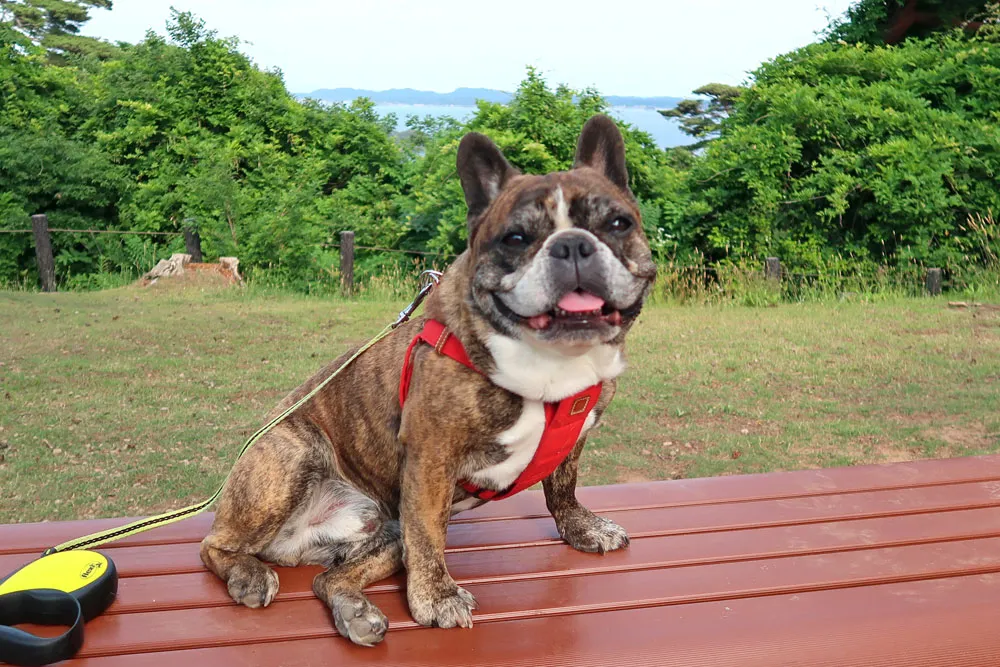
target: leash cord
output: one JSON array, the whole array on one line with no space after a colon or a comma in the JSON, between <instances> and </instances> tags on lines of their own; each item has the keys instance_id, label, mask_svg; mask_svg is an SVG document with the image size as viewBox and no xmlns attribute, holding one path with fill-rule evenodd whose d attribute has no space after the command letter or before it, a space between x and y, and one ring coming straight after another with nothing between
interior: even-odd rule
<instances>
[{"instance_id":1,"label":"leash cord","mask_svg":"<svg viewBox=\"0 0 1000 667\"><path fill-rule=\"evenodd\" d=\"M65 551L93 547L176 522L203 512L215 502L222 493L232 472L231 468L221 485L209 498L199 503L151 517L146 518L118 527L76 538L49 548L41 555L45 556ZM330 375L304 396L253 434L244 444L237 455L237 461L262 437L283 420L307 402L326 386L345 368L365 352L409 319L424 299L440 281L441 273L436 271L423 271L420 276L427 275L429 279L424 284L413 301L400 313L395 321L388 325L360 348Z\"/></svg>"}]
</instances>

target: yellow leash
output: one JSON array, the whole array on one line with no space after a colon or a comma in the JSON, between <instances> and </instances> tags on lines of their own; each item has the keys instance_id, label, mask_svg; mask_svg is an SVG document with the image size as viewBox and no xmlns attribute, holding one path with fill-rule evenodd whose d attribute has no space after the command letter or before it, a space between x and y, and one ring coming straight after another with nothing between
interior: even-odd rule
<instances>
[{"instance_id":1,"label":"yellow leash","mask_svg":"<svg viewBox=\"0 0 1000 667\"><path fill-rule=\"evenodd\" d=\"M222 484L208 499L193 505L136 521L125 525L73 539L58 545L51 547L44 552L44 556L66 551L93 547L183 520L203 512L215 502L221 494L231 474L231 469ZM339 373L356 359L402 324L406 322L431 290L439 282L441 275L438 271L424 271L421 275L428 275L429 279L422 287L414 300L399 315L396 321L390 324L360 348L329 376L307 394L253 434L243 445L237 457L237 461L262 437L275 426L312 398L336 377Z\"/></svg>"}]
</instances>

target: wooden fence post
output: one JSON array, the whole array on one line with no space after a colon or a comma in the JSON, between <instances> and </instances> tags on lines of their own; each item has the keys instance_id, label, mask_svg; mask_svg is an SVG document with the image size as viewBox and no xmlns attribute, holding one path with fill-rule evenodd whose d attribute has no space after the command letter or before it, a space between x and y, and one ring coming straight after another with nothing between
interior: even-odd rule
<instances>
[{"instance_id":1,"label":"wooden fence post","mask_svg":"<svg viewBox=\"0 0 1000 667\"><path fill-rule=\"evenodd\" d=\"M45 292L56 292L56 286L53 255L50 235L46 215L42 214L31 215L41 289Z\"/></svg>"},{"instance_id":2,"label":"wooden fence post","mask_svg":"<svg viewBox=\"0 0 1000 667\"><path fill-rule=\"evenodd\" d=\"M184 227L184 233L185 245L187 254L191 255L191 261L197 263L203 262L203 258L201 248L200 234L196 231L188 227Z\"/></svg>"},{"instance_id":3,"label":"wooden fence post","mask_svg":"<svg viewBox=\"0 0 1000 667\"><path fill-rule=\"evenodd\" d=\"M353 294L354 237L355 233L352 231L345 231L340 233L340 267L342 291L344 295L349 296Z\"/></svg>"},{"instance_id":4,"label":"wooden fence post","mask_svg":"<svg viewBox=\"0 0 1000 667\"><path fill-rule=\"evenodd\" d=\"M942 270L939 268L929 268L926 273L925 284L926 289L931 296L937 296L941 294L942 290Z\"/></svg>"},{"instance_id":5,"label":"wooden fence post","mask_svg":"<svg viewBox=\"0 0 1000 667\"><path fill-rule=\"evenodd\" d=\"M780 283L782 270L779 258L775 257L767 257L765 261L765 278L769 280L773 280Z\"/></svg>"}]
</instances>

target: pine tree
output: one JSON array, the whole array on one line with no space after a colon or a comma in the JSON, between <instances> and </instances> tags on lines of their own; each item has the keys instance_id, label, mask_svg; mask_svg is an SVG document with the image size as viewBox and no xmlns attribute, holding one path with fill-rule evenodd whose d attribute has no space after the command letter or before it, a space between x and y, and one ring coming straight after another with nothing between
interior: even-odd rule
<instances>
[{"instance_id":1,"label":"pine tree","mask_svg":"<svg viewBox=\"0 0 1000 667\"><path fill-rule=\"evenodd\" d=\"M663 117L680 119L680 130L700 141L686 148L694 150L700 149L710 141L718 130L721 122L732 110L733 106L743 90L742 88L718 83L711 83L692 91L696 94L708 97L707 105L703 106L703 100L687 99L682 101L673 109L658 110Z\"/></svg>"},{"instance_id":2,"label":"pine tree","mask_svg":"<svg viewBox=\"0 0 1000 667\"><path fill-rule=\"evenodd\" d=\"M54 61L64 59L68 54L91 55L100 58L112 57L116 48L107 42L78 34L81 28L90 18L90 10L94 8L111 9L113 0L0 0L0 22L9 25L46 49Z\"/></svg>"}]
</instances>

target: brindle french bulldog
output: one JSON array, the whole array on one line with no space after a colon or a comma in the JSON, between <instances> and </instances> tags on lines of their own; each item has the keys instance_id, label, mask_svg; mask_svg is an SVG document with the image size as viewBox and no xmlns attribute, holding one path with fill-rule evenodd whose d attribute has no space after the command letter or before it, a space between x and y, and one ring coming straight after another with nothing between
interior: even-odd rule
<instances>
[{"instance_id":1,"label":"brindle french bulldog","mask_svg":"<svg viewBox=\"0 0 1000 667\"><path fill-rule=\"evenodd\" d=\"M630 541L624 529L584 508L575 497L578 461L588 432L614 397L617 376L624 370L623 344L657 273L628 182L623 139L613 120L598 114L583 126L572 170L539 176L519 174L486 136L469 132L460 143L457 165L468 208L468 248L448 269L426 302L425 316L409 321L358 358L316 396L277 425L238 461L221 497L212 529L200 547L203 563L226 583L232 599L249 607L269 606L279 588L278 575L264 560L286 566L321 564L329 569L315 577L312 589L331 608L337 631L358 644L370 646L383 640L388 620L363 594L363 588L406 567L409 611L422 626L471 627L475 599L449 576L444 557L449 516L484 503L458 483L461 479L495 491L507 489L532 459L546 425L543 403L559 401L600 382L601 394L569 456L542 482L547 506L564 541L578 550L601 553L626 547ZM428 317L443 322L464 347L475 371L420 344L412 352L413 381L402 409L398 386L407 347ZM341 365L349 352L321 370L280 402L268 420L298 400Z\"/></svg>"}]
</instances>

